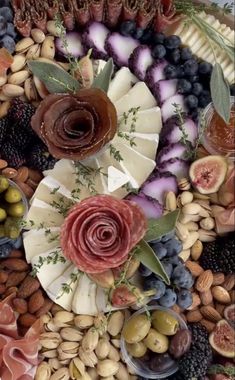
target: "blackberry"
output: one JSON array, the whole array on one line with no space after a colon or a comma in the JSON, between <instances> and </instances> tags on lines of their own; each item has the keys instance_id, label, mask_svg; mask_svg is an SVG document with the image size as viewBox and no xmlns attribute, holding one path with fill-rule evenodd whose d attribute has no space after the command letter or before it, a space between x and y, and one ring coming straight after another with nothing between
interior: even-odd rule
<instances>
[{"instance_id":1,"label":"blackberry","mask_svg":"<svg viewBox=\"0 0 235 380\"><path fill-rule=\"evenodd\" d=\"M27 164L31 167L38 170L42 171L46 170L51 169L53 168L57 160L49 154L49 153L46 146L42 143L37 143L39 144L34 145L27 158Z\"/></svg>"},{"instance_id":2,"label":"blackberry","mask_svg":"<svg viewBox=\"0 0 235 380\"><path fill-rule=\"evenodd\" d=\"M2 144L1 149L1 158L2 158L7 161L9 166L16 168L17 168L21 166L25 163L25 157L23 153L9 142L7 141L6 141Z\"/></svg>"},{"instance_id":3,"label":"blackberry","mask_svg":"<svg viewBox=\"0 0 235 380\"><path fill-rule=\"evenodd\" d=\"M201 266L205 269L210 269L214 272L222 272L226 274L230 274L235 272L235 254L234 256L235 248L235 237L233 233L231 233L224 237L218 237L214 242L205 243L203 248L203 252L200 258L200 262Z\"/></svg>"},{"instance_id":4,"label":"blackberry","mask_svg":"<svg viewBox=\"0 0 235 380\"><path fill-rule=\"evenodd\" d=\"M6 132L8 125L8 118L6 117L4 117L0 119L0 144L2 143L5 137Z\"/></svg>"},{"instance_id":5,"label":"blackberry","mask_svg":"<svg viewBox=\"0 0 235 380\"><path fill-rule=\"evenodd\" d=\"M28 103L24 102L21 99L17 98L12 101L12 102L8 112L9 119L15 124L17 124L19 128L23 128L27 130L28 132L30 131L33 135L34 133L31 127L31 118L35 112L35 110L36 110L34 106Z\"/></svg>"},{"instance_id":6,"label":"blackberry","mask_svg":"<svg viewBox=\"0 0 235 380\"><path fill-rule=\"evenodd\" d=\"M25 130L21 128L20 128L18 124L15 124L11 127L9 135L9 139L8 141L14 146L21 149L21 151L25 150L28 147L32 140L32 135Z\"/></svg>"},{"instance_id":7,"label":"blackberry","mask_svg":"<svg viewBox=\"0 0 235 380\"><path fill-rule=\"evenodd\" d=\"M0 246L0 259L3 258L5 258L9 256L12 250L13 249L11 244L7 243Z\"/></svg>"}]
</instances>

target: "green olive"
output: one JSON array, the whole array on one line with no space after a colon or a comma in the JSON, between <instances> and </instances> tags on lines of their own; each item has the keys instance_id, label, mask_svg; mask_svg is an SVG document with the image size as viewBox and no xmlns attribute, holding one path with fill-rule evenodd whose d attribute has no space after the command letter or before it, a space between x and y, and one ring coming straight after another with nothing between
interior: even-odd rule
<instances>
[{"instance_id":1,"label":"green olive","mask_svg":"<svg viewBox=\"0 0 235 380\"><path fill-rule=\"evenodd\" d=\"M147 350L147 348L143 342L137 342L139 343L129 344L127 343L126 347L128 352L131 356L139 358L140 357L144 356Z\"/></svg>"},{"instance_id":2,"label":"green olive","mask_svg":"<svg viewBox=\"0 0 235 380\"><path fill-rule=\"evenodd\" d=\"M167 337L167 336L164 335L151 328L147 336L144 340L144 344L145 344L147 348L154 352L159 353L163 353L167 351L169 346L169 341Z\"/></svg>"},{"instance_id":3,"label":"green olive","mask_svg":"<svg viewBox=\"0 0 235 380\"><path fill-rule=\"evenodd\" d=\"M5 237L5 230L3 225L0 225L0 238Z\"/></svg>"},{"instance_id":4,"label":"green olive","mask_svg":"<svg viewBox=\"0 0 235 380\"><path fill-rule=\"evenodd\" d=\"M12 186L10 186L7 190L4 197L7 202L10 203L16 203L22 200L22 195L20 191L16 188Z\"/></svg>"},{"instance_id":5,"label":"green olive","mask_svg":"<svg viewBox=\"0 0 235 380\"><path fill-rule=\"evenodd\" d=\"M25 207L23 203L21 202L17 202L19 203L10 204L7 208L8 215L15 217L21 217L23 216L25 211Z\"/></svg>"},{"instance_id":6,"label":"green olive","mask_svg":"<svg viewBox=\"0 0 235 380\"><path fill-rule=\"evenodd\" d=\"M125 324L122 333L124 338L126 342L131 344L134 343L140 342L141 340L145 338L149 331L151 326L151 322L146 314L141 314L133 317L128 320Z\"/></svg>"},{"instance_id":7,"label":"green olive","mask_svg":"<svg viewBox=\"0 0 235 380\"><path fill-rule=\"evenodd\" d=\"M20 234L19 222L19 218L17 218L7 217L6 222L5 220L4 226L5 236L10 237L8 238L14 239L18 238Z\"/></svg>"},{"instance_id":8,"label":"green olive","mask_svg":"<svg viewBox=\"0 0 235 380\"><path fill-rule=\"evenodd\" d=\"M9 185L9 182L7 178L1 175L0 178L0 193L1 193L8 189Z\"/></svg>"},{"instance_id":9,"label":"green olive","mask_svg":"<svg viewBox=\"0 0 235 380\"><path fill-rule=\"evenodd\" d=\"M6 209L0 208L0 222L4 221L6 219L7 215L6 211L4 210Z\"/></svg>"},{"instance_id":10,"label":"green olive","mask_svg":"<svg viewBox=\"0 0 235 380\"><path fill-rule=\"evenodd\" d=\"M156 310L152 315L152 324L156 330L162 334L170 336L175 335L179 328L179 323L177 319L169 313L166 311L160 310Z\"/></svg>"}]
</instances>

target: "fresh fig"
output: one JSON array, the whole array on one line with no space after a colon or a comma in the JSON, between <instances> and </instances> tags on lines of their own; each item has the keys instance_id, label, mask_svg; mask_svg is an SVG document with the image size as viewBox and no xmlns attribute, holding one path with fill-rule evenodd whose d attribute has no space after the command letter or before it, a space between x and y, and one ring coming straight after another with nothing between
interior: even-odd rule
<instances>
[{"instance_id":1,"label":"fresh fig","mask_svg":"<svg viewBox=\"0 0 235 380\"><path fill-rule=\"evenodd\" d=\"M113 287L114 283L114 277L113 273L111 269L110 269L100 273L89 274L89 277L98 285L104 288L106 288L108 289Z\"/></svg>"},{"instance_id":2,"label":"fresh fig","mask_svg":"<svg viewBox=\"0 0 235 380\"><path fill-rule=\"evenodd\" d=\"M231 358L235 358L235 331L224 318L222 320L218 322L209 337L209 341L212 347L216 352L225 357Z\"/></svg>"},{"instance_id":3,"label":"fresh fig","mask_svg":"<svg viewBox=\"0 0 235 380\"><path fill-rule=\"evenodd\" d=\"M231 326L235 328L235 304L233 304L228 306L227 306L224 311L224 316L227 321L231 324Z\"/></svg>"},{"instance_id":4,"label":"fresh fig","mask_svg":"<svg viewBox=\"0 0 235 380\"><path fill-rule=\"evenodd\" d=\"M195 189L202 194L207 194L216 193L219 189L223 182L224 182L227 171L227 162L225 158L221 156L217 155L210 155L212 156L207 156L199 159L193 162L190 167L189 174L191 182Z\"/></svg>"}]
</instances>

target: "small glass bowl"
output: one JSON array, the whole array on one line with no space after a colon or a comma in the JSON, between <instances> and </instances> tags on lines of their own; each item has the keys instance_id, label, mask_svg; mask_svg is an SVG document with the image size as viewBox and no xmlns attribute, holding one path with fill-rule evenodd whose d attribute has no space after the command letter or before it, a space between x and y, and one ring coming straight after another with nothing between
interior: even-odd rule
<instances>
[{"instance_id":1,"label":"small glass bowl","mask_svg":"<svg viewBox=\"0 0 235 380\"><path fill-rule=\"evenodd\" d=\"M123 359L128 366L134 371L136 375L149 379L163 379L173 374L178 371L178 366L176 360L167 370L161 371L151 371L145 363L141 362L141 358L135 358L131 356L128 352L126 348L126 344L122 335L121 337L120 345L121 347L121 351ZM165 311L170 314L177 319L179 323L180 329L188 329L187 325L183 319L176 313L170 309L159 306L149 306L139 310L132 315L129 320L134 316L146 313L146 311L152 312L158 310Z\"/></svg>"},{"instance_id":2,"label":"small glass bowl","mask_svg":"<svg viewBox=\"0 0 235 380\"><path fill-rule=\"evenodd\" d=\"M26 216L28 212L28 201L25 195L18 185L13 181L9 179L8 180L10 186L14 187L19 190L22 196L22 201L24 205L25 209L25 212L23 218L22 216L23 220ZM7 244L5 243L9 243L15 240L7 237L4 237L0 238L0 245ZM21 226L20 231L22 231L23 227L22 228Z\"/></svg>"}]
</instances>

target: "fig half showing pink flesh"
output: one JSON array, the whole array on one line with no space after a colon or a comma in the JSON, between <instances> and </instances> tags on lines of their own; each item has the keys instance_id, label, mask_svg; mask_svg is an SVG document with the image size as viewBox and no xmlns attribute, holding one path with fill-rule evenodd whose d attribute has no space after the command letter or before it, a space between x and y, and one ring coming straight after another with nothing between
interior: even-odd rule
<instances>
[{"instance_id":1,"label":"fig half showing pink flesh","mask_svg":"<svg viewBox=\"0 0 235 380\"><path fill-rule=\"evenodd\" d=\"M229 324L225 319L223 319L217 323L214 329L210 335L209 337L209 341L212 347L216 352L225 357L231 358L235 358L235 331Z\"/></svg>"},{"instance_id":2,"label":"fig half showing pink flesh","mask_svg":"<svg viewBox=\"0 0 235 380\"><path fill-rule=\"evenodd\" d=\"M217 155L210 155L212 156L207 156L197 160L192 163L190 167L189 174L191 181L192 185L202 194L209 194L217 192L224 181L227 171L227 162L225 158L221 156Z\"/></svg>"}]
</instances>

